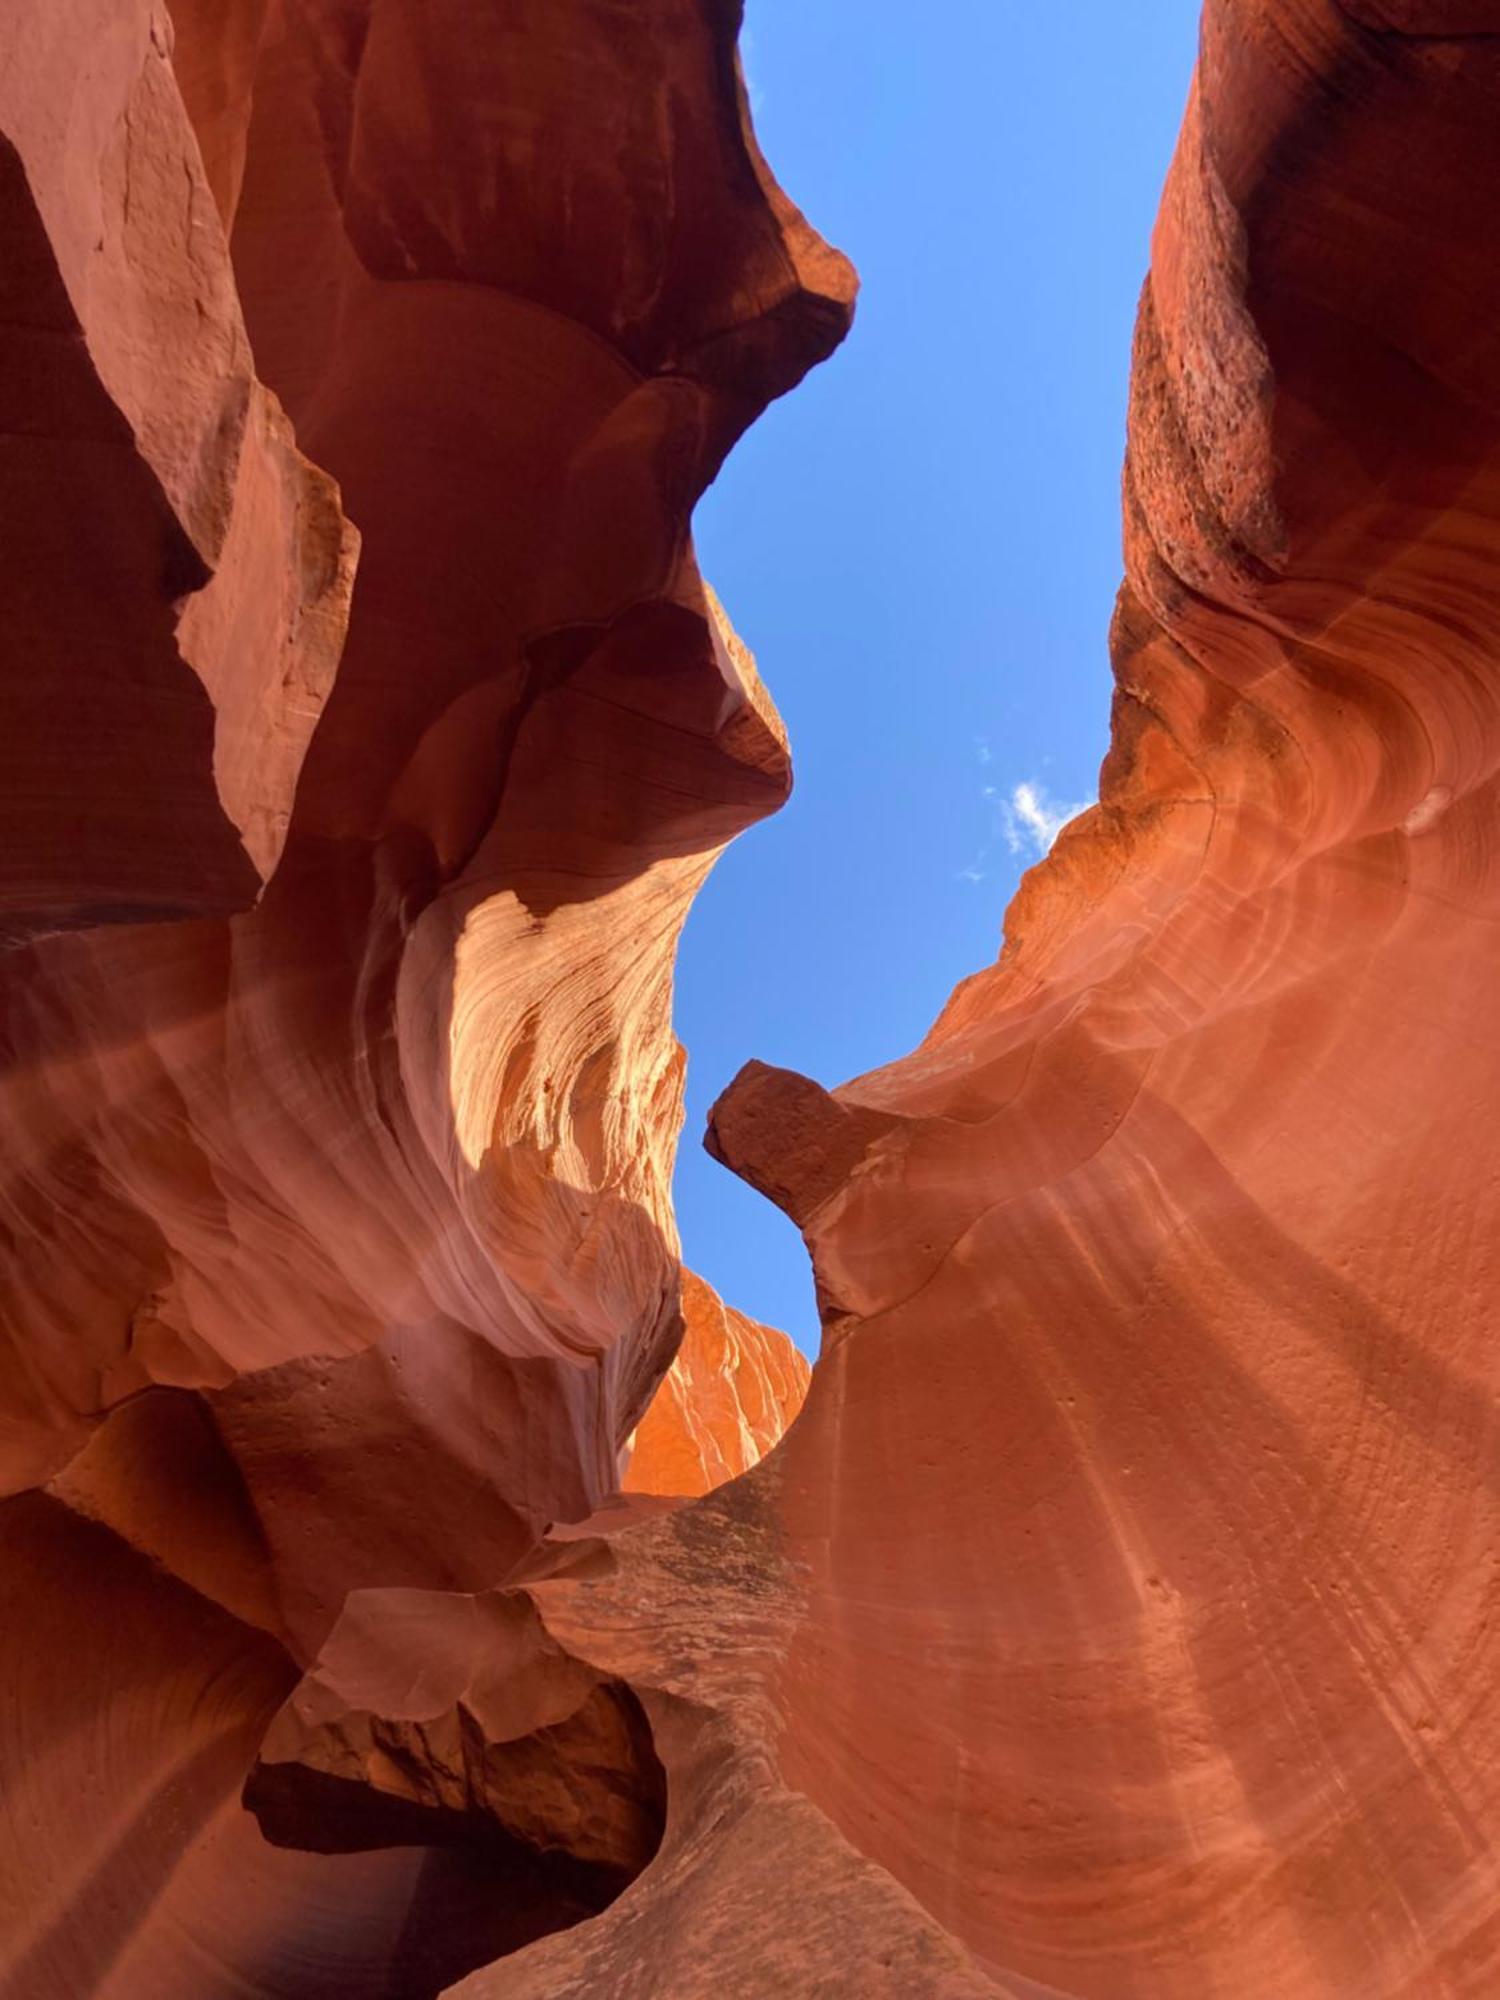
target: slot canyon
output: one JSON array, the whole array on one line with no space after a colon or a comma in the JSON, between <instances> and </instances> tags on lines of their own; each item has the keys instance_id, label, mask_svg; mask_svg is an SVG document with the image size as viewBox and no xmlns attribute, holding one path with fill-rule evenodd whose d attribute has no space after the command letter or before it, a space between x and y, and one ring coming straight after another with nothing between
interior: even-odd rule
<instances>
[{"instance_id":1,"label":"slot canyon","mask_svg":"<svg viewBox=\"0 0 1500 2000\"><path fill-rule=\"evenodd\" d=\"M0 2000L1494 2000L1500 1971L1500 1362L1486 1356L1500 1273L1500 1049L1484 1013L1500 983L1500 0L1206 0L1196 72L1157 222L1133 348L1110 745L1098 797L1021 882L998 959L961 983L918 1049L850 1082L807 1077L745 1053L703 1143L803 1232L822 1322L817 1366L683 1265L671 1194L685 1071L671 1011L678 932L716 857L788 796L792 749L760 670L695 561L691 514L750 424L838 349L855 313L856 274L783 192L754 140L730 0L7 0L0 26L0 1473Z\"/></svg>"}]
</instances>

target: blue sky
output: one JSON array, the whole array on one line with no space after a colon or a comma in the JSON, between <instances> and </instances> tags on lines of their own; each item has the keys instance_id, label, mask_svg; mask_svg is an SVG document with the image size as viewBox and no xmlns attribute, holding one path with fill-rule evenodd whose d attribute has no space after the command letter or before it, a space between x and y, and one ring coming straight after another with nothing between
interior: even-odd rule
<instances>
[{"instance_id":1,"label":"blue sky","mask_svg":"<svg viewBox=\"0 0 1500 2000\"><path fill-rule=\"evenodd\" d=\"M688 1107L675 1188L685 1258L735 1306L784 1329L815 1355L817 1328L807 1256L793 1225L701 1151L707 1106L748 1057L794 1067L831 1086L909 1051L959 979L997 955L1004 906L1061 815L1094 796L1109 714L1107 626L1120 571L1119 483L1132 324L1158 198L1185 100L1196 45L1198 0L1153 0L1144 8L1082 0L1065 9L965 0L913 15L907 0L747 0L745 60L762 148L794 201L859 267L864 287L849 342L743 439L695 517L700 563L757 660L790 730L797 784L785 812L741 838L720 862L689 918L677 971L677 1030L689 1052Z\"/></svg>"}]
</instances>

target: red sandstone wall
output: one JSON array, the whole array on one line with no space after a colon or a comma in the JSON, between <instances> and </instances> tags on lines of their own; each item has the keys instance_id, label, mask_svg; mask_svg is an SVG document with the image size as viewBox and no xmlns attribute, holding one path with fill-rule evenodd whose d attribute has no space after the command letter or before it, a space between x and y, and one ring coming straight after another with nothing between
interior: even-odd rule
<instances>
[{"instance_id":1,"label":"red sandstone wall","mask_svg":"<svg viewBox=\"0 0 1500 2000\"><path fill-rule=\"evenodd\" d=\"M1021 887L1000 963L966 982L915 1054L838 1090L752 1064L715 1110L713 1148L797 1217L815 1259L826 1346L800 1418L769 1459L690 1505L597 1509L681 1330L667 1176L680 1099L667 1007L675 926L718 845L782 796L787 758L767 697L692 568L688 510L740 427L837 337L851 282L770 184L746 135L731 62L734 9L698 0L516 6L487 27L443 0L287 0L176 12L139 4L69 19L99 53L81 81L53 10L21 7L0 72L4 207L20 298L4 338L47 388L6 503L39 537L16 614L37 660L119 680L85 584L100 574L139 663L118 730L77 723L96 814L73 846L55 823L54 720L4 888L5 1323L5 2000L158 1994L572 2000L837 1993L1133 2000L1483 2000L1499 1985L1493 1126L1500 505L1500 13L1480 0L1215 0L1143 297L1135 361L1114 730L1100 801ZM353 542L274 415L277 395L365 541L332 692ZM161 906L170 843L191 857Z\"/></svg>"},{"instance_id":2,"label":"red sandstone wall","mask_svg":"<svg viewBox=\"0 0 1500 2000\"><path fill-rule=\"evenodd\" d=\"M841 337L854 280L773 185L747 133L733 59L734 13L688 0L505 8L292 0L222 5L25 1L0 24L5 395L0 907L0 1195L0 1462L7 1607L1 1958L6 1995L422 1995L509 1945L600 1907L652 1847L661 1817L649 1794L622 1853L523 1818L509 1845L458 1816L379 1851L329 1857L271 1847L238 1797L268 1719L359 1589L491 1590L547 1531L600 1505L683 1330L669 1176L680 1116L681 1055L670 1027L671 957L686 904L725 841L785 796L787 748L754 666L696 575L690 508L742 427ZM578 1756L636 1755L635 1699L583 1692ZM340 1845L337 1801L311 1845Z\"/></svg>"},{"instance_id":3,"label":"red sandstone wall","mask_svg":"<svg viewBox=\"0 0 1500 2000\"><path fill-rule=\"evenodd\" d=\"M684 1335L679 1352L630 1442L623 1487L628 1492L696 1497L751 1469L780 1440L804 1401L810 1377L809 1364L784 1335L727 1306L704 1281L685 1271L683 1282Z\"/></svg>"}]
</instances>

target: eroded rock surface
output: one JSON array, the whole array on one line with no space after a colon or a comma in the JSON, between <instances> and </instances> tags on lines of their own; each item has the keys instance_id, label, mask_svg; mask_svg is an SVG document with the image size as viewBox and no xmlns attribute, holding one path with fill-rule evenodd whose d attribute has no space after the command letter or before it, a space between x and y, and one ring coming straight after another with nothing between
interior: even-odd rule
<instances>
[{"instance_id":1,"label":"eroded rock surface","mask_svg":"<svg viewBox=\"0 0 1500 2000\"><path fill-rule=\"evenodd\" d=\"M715 1146L802 1222L825 1300L825 1356L766 1486L805 1607L760 1683L780 1722L777 1771L1014 1989L1114 2000L1278 1995L1483 1996L1500 1987L1500 1760L1488 1715L1497 1676L1494 1054L1485 1022L1498 973L1500 716L1500 278L1492 188L1500 171L1500 9L1214 0L1141 304L1125 485L1127 572L1114 629L1115 725L1098 808L1068 829L1011 906L1000 964L965 983L915 1055L826 1096L755 1066L714 1115Z\"/></svg>"},{"instance_id":2,"label":"eroded rock surface","mask_svg":"<svg viewBox=\"0 0 1500 2000\"><path fill-rule=\"evenodd\" d=\"M628 1458L622 1483L625 1491L689 1497L702 1495L758 1464L783 1436L805 1400L811 1368L786 1335L728 1307L700 1277L684 1271L682 1296L684 1332L677 1356L627 1446Z\"/></svg>"},{"instance_id":3,"label":"eroded rock surface","mask_svg":"<svg viewBox=\"0 0 1500 2000\"><path fill-rule=\"evenodd\" d=\"M1125 489L1127 575L1113 634L1117 705L1100 800L1021 887L999 964L964 983L918 1052L838 1090L753 1062L714 1111L711 1145L803 1227L824 1313L824 1358L779 1449L700 1499L724 1438L699 1386L746 1328L689 1288L674 1457L640 1423L683 1331L683 1286L666 1190L681 1089L668 1005L675 929L717 848L785 792L787 749L757 675L692 567L689 508L744 423L828 349L847 320L851 280L770 183L743 125L728 4L549 0L476 18L455 0L183 0L174 22L145 1L75 18L24 3L0 31L1 192L20 294L3 339L37 338L37 435L6 460L59 592L20 585L20 630L109 678L89 575L141 645L130 726L160 749L129 840L104 805L70 846L50 776L7 856L3 1021L6 1221L0 1870L5 2000L315 2000L1064 1996L1077 2000L1485 2000L1500 1984L1494 1125L1500 1078L1485 1011L1500 976L1500 243L1500 10L1477 1L1214 0L1140 312ZM638 1474L674 1458L679 1490L614 1494L620 1451L637 1427ZM364 539L346 639L328 692L353 545L326 478ZM99 732L100 801L126 800L120 736ZM275 576L279 659L225 608L262 617ZM91 841L116 855L107 908L90 904ZM162 903L170 838L192 855Z\"/></svg>"},{"instance_id":4,"label":"eroded rock surface","mask_svg":"<svg viewBox=\"0 0 1500 2000\"><path fill-rule=\"evenodd\" d=\"M226 242L171 68L166 12L141 0L83 0L73 7L15 6L0 33L0 523L6 552L0 582L0 948L71 927L228 913L252 906L282 852L301 763L331 685L345 624L356 542L329 479L298 454L284 412L255 375Z\"/></svg>"},{"instance_id":5,"label":"eroded rock surface","mask_svg":"<svg viewBox=\"0 0 1500 2000\"><path fill-rule=\"evenodd\" d=\"M833 346L848 324L854 279L773 184L750 138L734 59L735 9L682 0L502 8L329 0L21 0L0 25L5 561L1 832L0 1105L4 1123L0 1505L8 1551L2 1673L25 1710L3 1760L1 1989L13 1999L418 1996L617 1895L660 1837L660 1770L636 1696L579 1671L577 1701L499 1749L481 1700L470 1790L421 1796L385 1844L315 1834L300 1795L258 1780L257 1803L302 1850L268 1843L239 1794L300 1668L339 1660L349 1605L445 1591L482 1605L554 1526L595 1514L682 1335L681 1274L669 1193L683 1061L670 1026L672 955L685 907L725 841L784 798L790 766L776 711L692 559L690 509L745 424ZM441 1715L401 1717L432 1748Z\"/></svg>"}]
</instances>

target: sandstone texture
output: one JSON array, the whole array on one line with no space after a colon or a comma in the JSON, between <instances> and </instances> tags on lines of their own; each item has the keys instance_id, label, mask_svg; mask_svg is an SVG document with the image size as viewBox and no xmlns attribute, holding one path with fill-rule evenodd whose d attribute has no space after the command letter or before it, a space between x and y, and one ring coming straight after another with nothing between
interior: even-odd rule
<instances>
[{"instance_id":1,"label":"sandstone texture","mask_svg":"<svg viewBox=\"0 0 1500 2000\"><path fill-rule=\"evenodd\" d=\"M775 187L750 137L737 76L734 8L689 0L567 0L486 10L434 0L18 0L0 23L1 395L0 731L1 1569L0 1987L7 1999L420 1996L614 1897L660 1841L663 1771L636 1695L561 1657L535 1616L491 1597L550 1530L613 1502L624 1451L681 1340L683 1283L669 1193L684 1061L669 1019L676 929L718 850L787 792L787 745L752 662L696 573L690 509L745 425L842 337L854 280ZM410 1593L448 1591L469 1609L431 1619L428 1681L403 1679ZM384 1803L375 1831L350 1828L349 1792ZM304 1668L318 1675L271 1731Z\"/></svg>"},{"instance_id":2,"label":"sandstone texture","mask_svg":"<svg viewBox=\"0 0 1500 2000\"><path fill-rule=\"evenodd\" d=\"M699 1497L759 1463L784 1435L805 1399L810 1377L809 1364L785 1335L727 1306L701 1278L684 1271L682 1297L684 1333L674 1361L630 1442L622 1484L625 1491Z\"/></svg>"},{"instance_id":3,"label":"sandstone texture","mask_svg":"<svg viewBox=\"0 0 1500 2000\"><path fill-rule=\"evenodd\" d=\"M815 1373L682 1269L667 1189L682 1099L669 999L677 928L719 849L785 795L789 757L775 709L692 560L690 508L747 422L838 342L854 281L771 181L746 126L730 0L178 0L18 0L0 26L0 213L4 218L0 801L0 1326L0 1993L4 2000L864 2000L1483 2000L1500 1990L1500 1412L1493 1347L1500 1056L1485 1013L1500 972L1500 12L1488 0L1213 0L1141 304L1133 373L1113 736L1099 796L1012 903L1000 962L965 983L915 1054L838 1089L751 1061L713 1111L710 1149L796 1219L812 1253L825 1345Z\"/></svg>"},{"instance_id":4,"label":"sandstone texture","mask_svg":"<svg viewBox=\"0 0 1500 2000\"><path fill-rule=\"evenodd\" d=\"M139 0L89 0L52 8L22 2L0 29L0 171L0 525L6 550L0 584L0 949L53 930L235 912L251 906L282 851L301 762L331 686L343 633L356 542L328 478L300 457L278 400L256 378L226 245L171 67L167 15Z\"/></svg>"}]
</instances>

